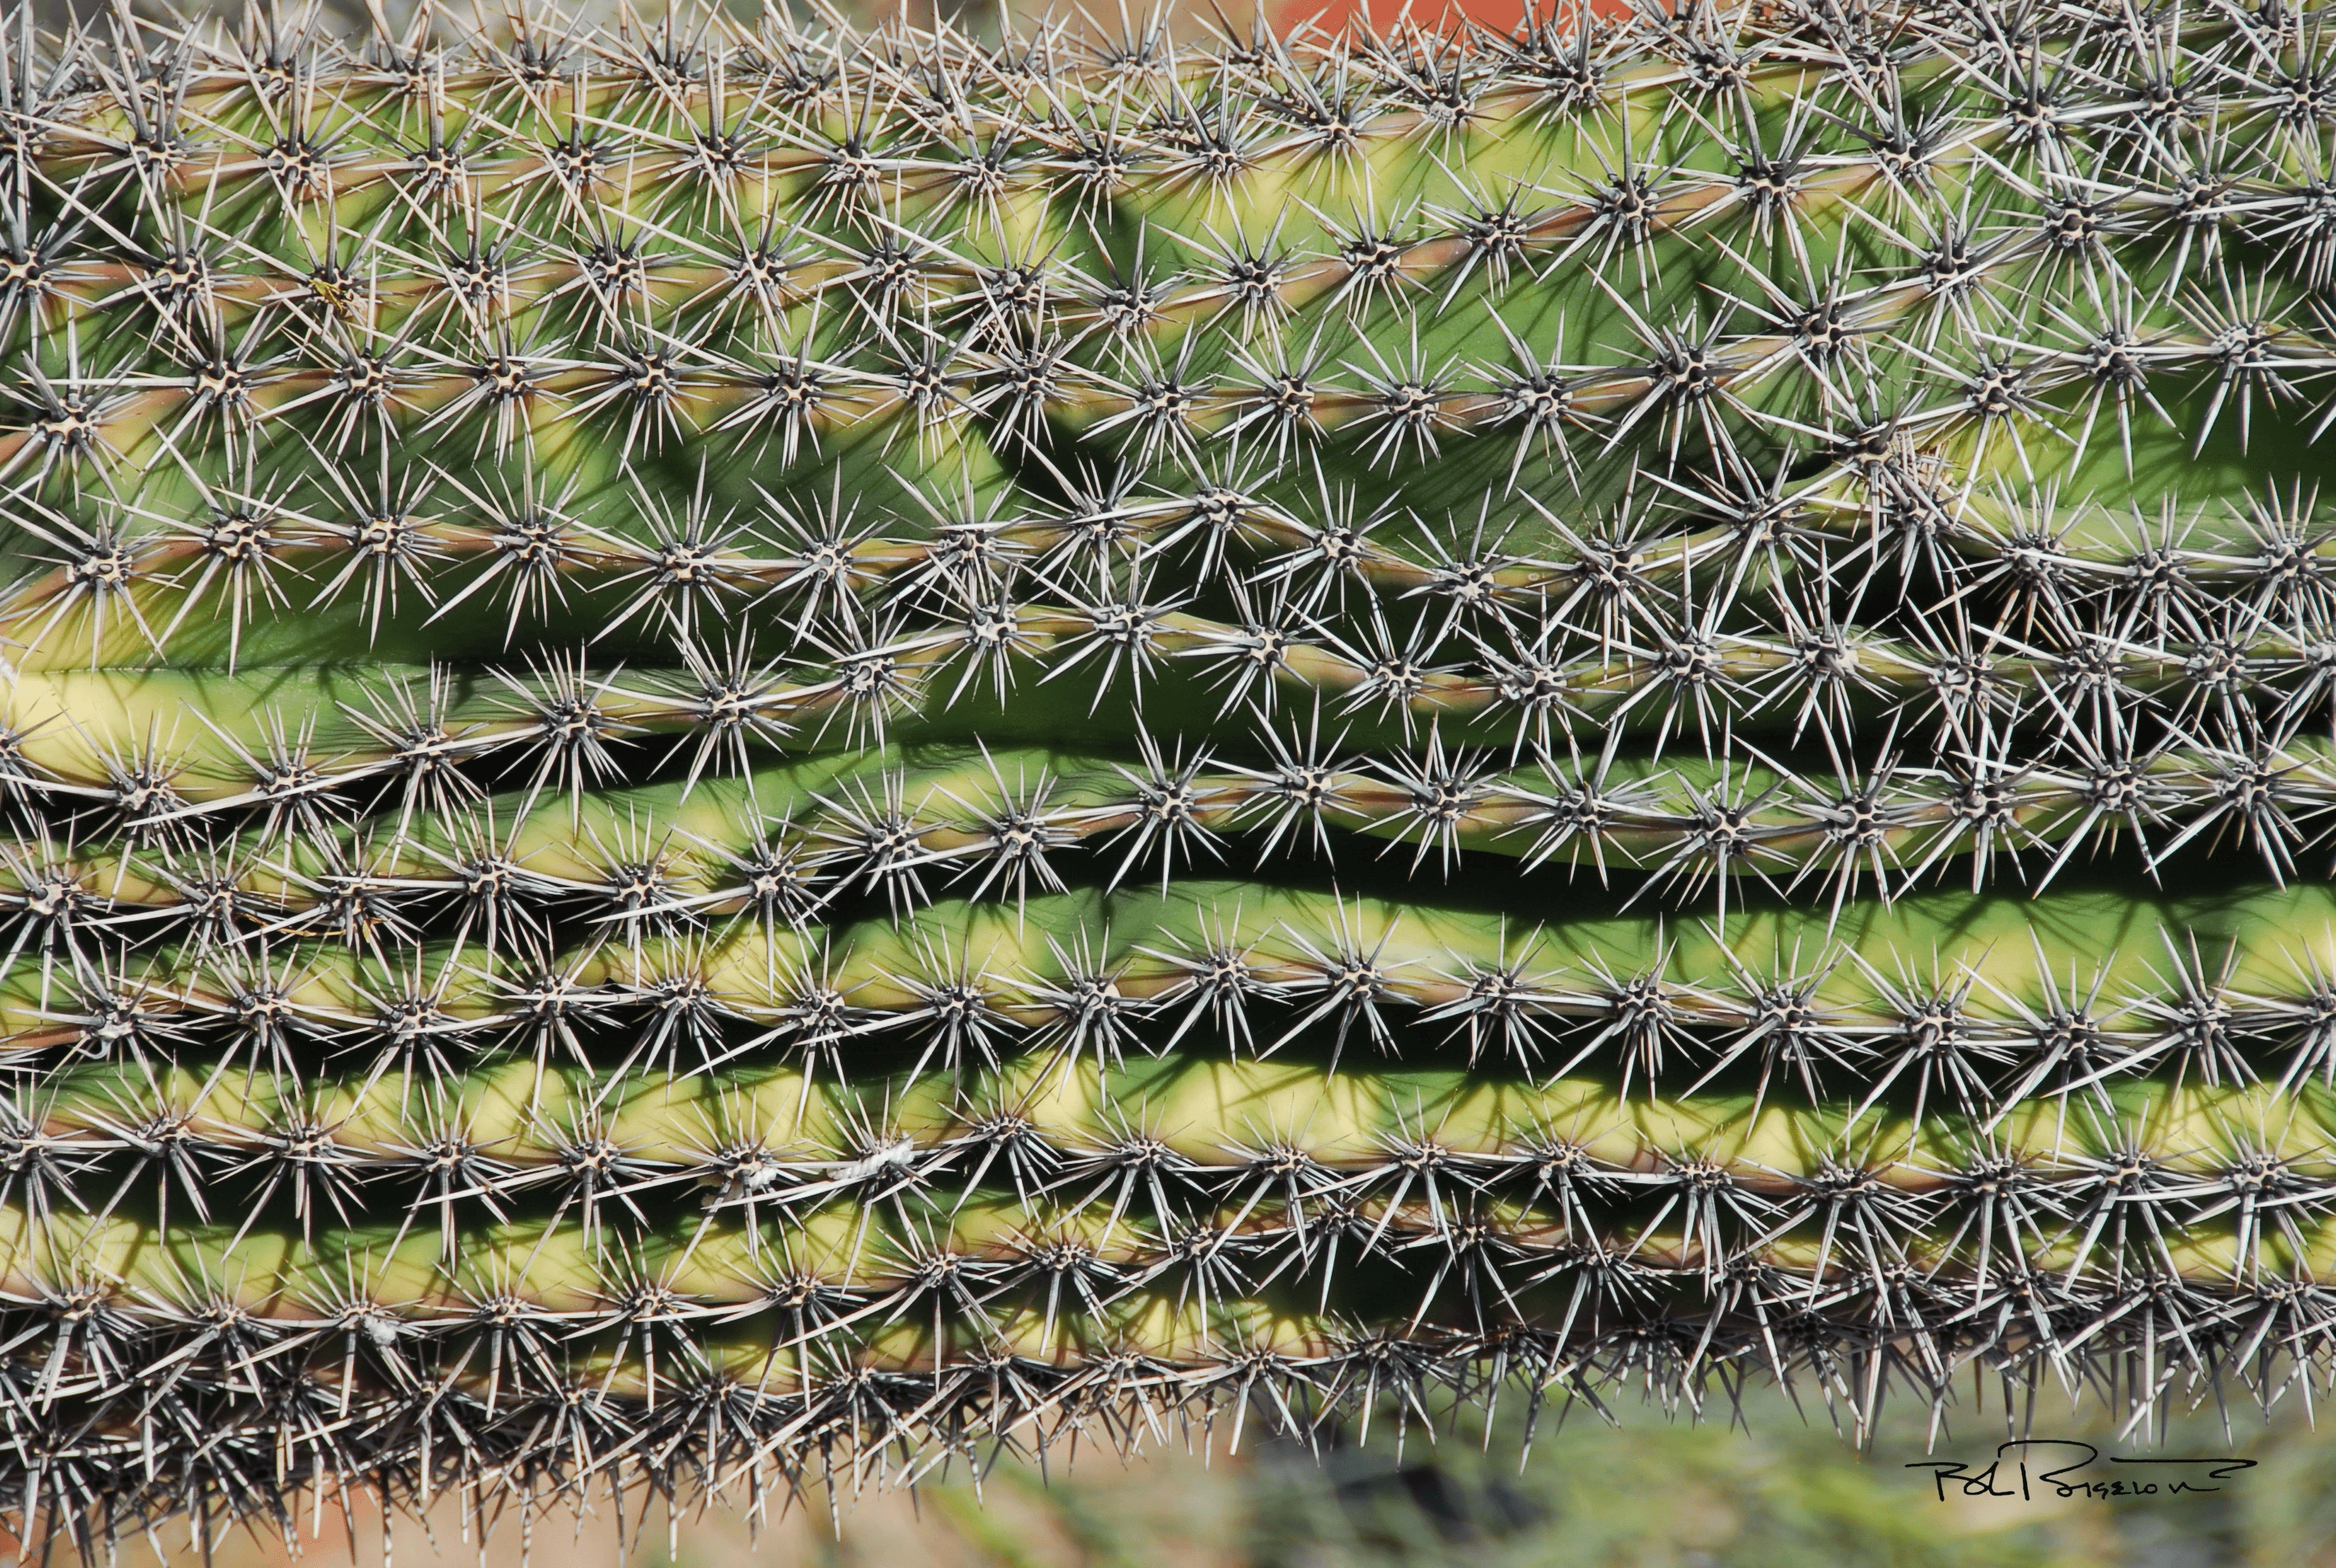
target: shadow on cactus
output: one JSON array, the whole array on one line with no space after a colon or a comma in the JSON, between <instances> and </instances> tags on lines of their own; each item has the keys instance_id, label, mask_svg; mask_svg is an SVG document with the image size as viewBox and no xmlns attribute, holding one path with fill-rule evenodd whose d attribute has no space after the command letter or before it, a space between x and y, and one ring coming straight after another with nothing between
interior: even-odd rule
<instances>
[{"instance_id":1,"label":"shadow on cactus","mask_svg":"<svg viewBox=\"0 0 2336 1568\"><path fill-rule=\"evenodd\" d=\"M625 1487L736 1496L910 1481L954 1455L1152 1438L1186 1421L1302 1434L1373 1402L1601 1405L1632 1387L1701 1405L1765 1379L1822 1391L1860 1439L1884 1402L2084 1389L2129 1434L2205 1402L2312 1398L2336 1351L2336 896L2326 873L2336 786L2336 545L2318 502L2336 331L2335 67L2322 15L2277 1L2149 12L1850 2L1363 34L963 34L694 13L595 29L527 10L488 34L431 9L352 39L289 7L219 24L6 27L0 399L0 1485L9 1529L90 1550L160 1515L275 1519L302 1487L549 1507Z\"/></svg>"}]
</instances>

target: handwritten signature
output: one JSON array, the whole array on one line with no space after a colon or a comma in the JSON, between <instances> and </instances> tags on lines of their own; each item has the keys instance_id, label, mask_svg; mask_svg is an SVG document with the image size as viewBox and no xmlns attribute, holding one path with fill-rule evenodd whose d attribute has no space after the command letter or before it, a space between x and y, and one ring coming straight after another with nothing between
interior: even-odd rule
<instances>
[{"instance_id":1,"label":"handwritten signature","mask_svg":"<svg viewBox=\"0 0 2336 1568\"><path fill-rule=\"evenodd\" d=\"M2117 1498L2212 1493L2224 1489L2218 1484L2259 1463L2234 1456L2189 1457L2107 1456L2108 1465L2135 1467L2127 1471L2086 1476L2079 1475L2103 1457L2094 1445L2070 1439L2028 1439L2000 1444L1992 1462L1975 1467L1964 1461L1940 1459L1909 1463L1906 1468L1932 1470L1938 1500L1946 1501L1952 1486L1958 1496L2000 1498Z\"/></svg>"}]
</instances>

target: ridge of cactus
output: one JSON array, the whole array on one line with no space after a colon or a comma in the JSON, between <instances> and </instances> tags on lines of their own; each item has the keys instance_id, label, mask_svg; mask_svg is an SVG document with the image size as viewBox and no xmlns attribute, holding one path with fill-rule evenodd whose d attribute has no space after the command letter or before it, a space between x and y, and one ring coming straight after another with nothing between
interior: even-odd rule
<instances>
[{"instance_id":1,"label":"ridge of cactus","mask_svg":"<svg viewBox=\"0 0 2336 1568\"><path fill-rule=\"evenodd\" d=\"M238 17L0 24L0 1534L92 1557L166 1521L297 1532L307 1502L358 1488L392 1511L451 1492L487 1514L912 1484L941 1464L1198 1427L1295 1433L1494 1402L1715 1410L1758 1379L1815 1391L1853 1442L1903 1400L1944 1423L2062 1388L2144 1434L2192 1406L2315 1402L2336 1377L2336 530L2321 497L2336 409L2336 32L2294 0L2154 8L1948 0L1676 4L1176 42L1150 22L852 24L822 8L458 15L425 1L340 37L314 6L251 0Z\"/></svg>"}]
</instances>

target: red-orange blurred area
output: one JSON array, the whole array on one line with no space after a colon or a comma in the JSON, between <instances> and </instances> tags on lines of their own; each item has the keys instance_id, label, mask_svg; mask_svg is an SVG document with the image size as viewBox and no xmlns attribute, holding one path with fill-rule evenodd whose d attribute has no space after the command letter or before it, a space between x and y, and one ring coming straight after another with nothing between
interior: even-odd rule
<instances>
[{"instance_id":1,"label":"red-orange blurred area","mask_svg":"<svg viewBox=\"0 0 2336 1568\"><path fill-rule=\"evenodd\" d=\"M1457 15L1500 32L1513 31L1524 20L1528 7L1524 0L1281 0L1269 14L1283 31L1307 21L1331 32L1358 22L1367 22L1373 28L1383 32L1406 21L1432 30ZM1610 16L1626 14L1632 9L1631 0L1589 0L1585 3L1558 5L1553 15L1562 20L1587 12ZM1547 0L1532 6L1536 20L1551 19L1553 13Z\"/></svg>"}]
</instances>

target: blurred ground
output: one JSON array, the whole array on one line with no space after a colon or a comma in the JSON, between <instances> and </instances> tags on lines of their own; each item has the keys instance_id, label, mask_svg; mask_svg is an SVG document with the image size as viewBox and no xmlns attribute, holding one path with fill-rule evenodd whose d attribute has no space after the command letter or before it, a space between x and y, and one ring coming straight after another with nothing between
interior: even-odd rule
<instances>
[{"instance_id":1,"label":"blurred ground","mask_svg":"<svg viewBox=\"0 0 2336 1568\"><path fill-rule=\"evenodd\" d=\"M1560 1425L1547 1418L1522 1466L1516 1412L1506 1412L1493 1431L1426 1441L1415 1427L1399 1458L1383 1422L1368 1448L1327 1439L1319 1458L1298 1443L1250 1441L1232 1456L1220 1429L1213 1456L1176 1448L1132 1465L1088 1449L1069 1467L1000 1462L976 1486L959 1469L913 1492L871 1492L830 1514L824 1496L768 1505L768 1518L751 1527L743 1503L667 1524L660 1505L619 1526L604 1508L578 1527L561 1512L526 1530L508 1517L480 1540L452 1501L394 1528L389 1562L398 1568L601 1568L675 1562L696 1568L746 1563L790 1568L2336 1568L2336 1430L2313 1431L2299 1405L2267 1425L2248 1411L2227 1437L2211 1408L2173 1424L2160 1443L2121 1443L2098 1423L2038 1411L2037 1436L2089 1438L2109 1455L2252 1457L2259 1463L2211 1493L2106 1499L2034 1497L1937 1499L1930 1471L1904 1467L1925 1457L1921 1411L1902 1410L1863 1456L1836 1437L1817 1403L1806 1425L1780 1395L1747 1398L1751 1431L1666 1422L1659 1411L1624 1410L1619 1432L1582 1409ZM237 1534L212 1544L213 1568L348 1563L348 1528L326 1508L322 1536L288 1544ZM1930 1456L1983 1465L2004 1433L2000 1414L1966 1414ZM125 1544L120 1563L193 1566L206 1555L180 1525L162 1541ZM378 1519L367 1506L354 1519L357 1565L384 1568ZM2085 1476L2174 1473L2101 1462Z\"/></svg>"}]
</instances>

